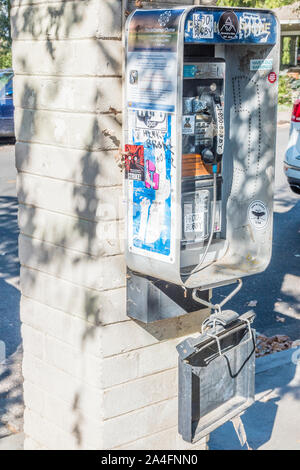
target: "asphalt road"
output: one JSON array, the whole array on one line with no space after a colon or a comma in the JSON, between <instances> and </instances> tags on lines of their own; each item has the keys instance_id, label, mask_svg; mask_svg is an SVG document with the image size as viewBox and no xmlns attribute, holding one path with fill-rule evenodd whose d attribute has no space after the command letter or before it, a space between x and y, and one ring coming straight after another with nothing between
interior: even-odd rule
<instances>
[{"instance_id":1,"label":"asphalt road","mask_svg":"<svg viewBox=\"0 0 300 470\"><path fill-rule=\"evenodd\" d=\"M18 251L18 236L17 213L18 207L16 193L16 171L14 163L14 145L0 145L0 340L5 341L6 347L6 352L8 356L15 352L20 343L19 322L19 297L18 282L19 274Z\"/></svg>"},{"instance_id":2,"label":"asphalt road","mask_svg":"<svg viewBox=\"0 0 300 470\"><path fill-rule=\"evenodd\" d=\"M19 311L20 294L18 286L19 280L18 241L18 234L17 213L18 207L16 195L16 171L14 165L14 145L0 145L0 341L4 342L6 350L6 362L1 364L2 356L0 360L0 438L12 434L18 433L22 428L23 405L21 363L22 356Z\"/></svg>"},{"instance_id":3,"label":"asphalt road","mask_svg":"<svg viewBox=\"0 0 300 470\"><path fill-rule=\"evenodd\" d=\"M243 279L243 288L232 301L227 304L226 308L232 309L241 314L251 309L248 305L252 300L258 304L253 309L256 313L255 326L258 332L271 336L275 334L286 334L294 340L300 338L300 196L295 195L290 189L283 171L283 161L289 133L289 126L278 127L277 146L276 169L274 228L273 251L271 263L264 273ZM213 299L217 302L232 289L233 286L219 289Z\"/></svg>"}]
</instances>

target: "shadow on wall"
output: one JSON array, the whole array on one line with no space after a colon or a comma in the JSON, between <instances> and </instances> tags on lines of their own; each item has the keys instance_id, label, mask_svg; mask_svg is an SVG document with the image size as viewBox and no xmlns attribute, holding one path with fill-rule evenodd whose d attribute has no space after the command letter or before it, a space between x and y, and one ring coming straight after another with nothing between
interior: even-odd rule
<instances>
[{"instance_id":1,"label":"shadow on wall","mask_svg":"<svg viewBox=\"0 0 300 470\"><path fill-rule=\"evenodd\" d=\"M30 5L17 8L12 13L12 32L14 39L23 37L35 39L47 38L44 44L45 57L40 60L50 61L51 74L55 79L48 91L46 105L42 101L39 90L29 75L31 66L25 41L22 56L13 57L15 73L18 80L18 70L29 74L23 76L22 87L16 90L15 95L19 97L21 107L18 111L16 130L17 141L16 148L16 157L18 172L18 197L21 209L28 211L25 230L26 242L34 247L34 251L26 257L25 264L30 267L34 257L34 263L43 267L54 259L58 260L54 275L63 278L62 269L65 263L69 263L68 253L60 247L72 248L73 241L80 239L80 252L75 245L76 256L72 258L72 263L75 267L86 253L99 257L105 254L99 247L95 249L98 243L96 229L99 221L98 208L106 199L105 195L106 189L98 184L106 157L115 167L115 172L120 172L109 150L117 154L120 142L116 136L121 134L121 101L118 109L101 109L100 113L94 112L80 115L83 123L86 118L90 123L85 135L81 135L79 151L81 151L80 168L75 168L71 179L74 183L66 182L66 187L71 188L73 214L71 227L60 226L56 237L51 244L43 243L35 245L35 239L47 240L48 227L46 221L42 228L36 218L39 204L38 196L36 205L30 202L37 191L32 185L29 189L24 183L26 169L33 175L35 170L31 170L32 160L31 154L32 150L31 143L45 143L61 149L61 157L65 147L76 149L76 142L66 142L63 135L56 132L51 143L43 139L39 142L39 111L47 108L48 102L54 101L60 93L63 79L62 65L67 58L59 47L58 40L76 38L75 30L85 23L90 0L83 0L79 2L63 2L58 6L54 4L45 5L45 7ZM101 324L101 311L94 290L86 290L85 299L87 327L82 336L82 351L87 340L95 334L97 326ZM116 58L116 54L112 54L110 41L101 39L101 31L98 37L93 37L100 56L105 56L105 61L113 71L112 76L120 77L120 65ZM81 423L83 419L81 409L81 388L79 387L73 399L74 423L74 434L79 448L82 441ZM102 100L101 82L97 82L93 99L94 109L98 110ZM122 1L106 3L110 9L118 22ZM71 117L78 111L75 104L73 109L61 110L69 112ZM47 168L43 168L38 175L47 178ZM103 149L103 141L106 136L106 151L100 154ZM109 132L110 124L120 132ZM34 287L35 276L33 271L30 281ZM103 116L106 116L106 127L102 125ZM36 64L33 69L33 73L39 74ZM82 70L82 77L89 75L86 71ZM21 235L24 230L21 222ZM97 73L101 78L101 70Z\"/></svg>"},{"instance_id":2,"label":"shadow on wall","mask_svg":"<svg viewBox=\"0 0 300 470\"><path fill-rule=\"evenodd\" d=\"M107 245L100 240L97 231L98 224L102 222L109 223L111 215L101 209L106 206L108 197L105 180L105 168L111 164L116 177L114 181L121 181L117 174L121 172L111 152L118 153L120 145L122 102L115 108L103 109L104 97L100 80L92 84L95 91L93 98L93 112L89 109L78 110L75 104L73 110L69 100L67 109L53 108L55 112L69 113L70 121L65 129L60 128L59 118L56 114L54 126L51 111L46 116L42 112L60 96L64 78L63 64L70 59L59 45L59 39L76 39L76 32L82 25L84 34L88 28L86 22L93 19L87 17L91 0L84 0L77 2L62 2L59 6L52 4L23 6L13 9L11 17L14 48L20 39L29 39L36 40L35 44L44 44L44 57L40 57L40 74L36 62L32 68L34 53L29 57L25 40L22 44L23 49L21 54L13 54L13 64L16 76L16 83L22 83L22 87L15 91L19 106L16 119L16 159L18 171L18 197L20 206L21 234L20 244L26 243L26 249L21 250L24 254L21 264L29 267L38 266L41 271L55 260L55 269L49 273L63 279L64 275L63 269L65 264L71 264L75 269L87 253L93 257L92 263L95 263L95 258L107 255ZM45 218L42 227L40 220L41 209L49 209L47 202L43 208L40 195L46 190L44 184L36 189L32 180L30 185L26 185L27 172L44 177L45 185L61 179L66 191L71 191L72 201L72 224L66 227L57 223L55 239L47 243L50 226ZM46 166L37 170L33 163L34 144L46 144L43 152L48 152L51 161L57 148L61 149L60 158L71 153L81 151L80 168L76 167L68 181L60 174L48 174ZM97 328L101 323L101 307L94 289L85 289L85 315L87 323L86 329L82 336L82 351L90 337L94 337ZM111 71L109 81L115 77L121 79L120 58L114 52L110 41L102 38L101 31L97 30L96 37L91 37L98 50L98 55L104 58L103 62ZM74 433L79 448L82 442L81 387L73 398L73 409L75 417ZM134 2L106 2L106 8L112 9L108 15L118 23L121 8L132 9ZM82 127L79 146L76 145L76 135L72 141L71 130L73 118L81 119ZM34 81L34 74L40 75L41 82L45 83L42 96L41 88ZM41 120L46 120L49 132L40 134ZM34 289L36 271L30 271L31 288ZM79 66L77 77L88 77L88 73ZM106 71L97 70L93 75L99 77L107 75ZM111 255L116 256L122 252L118 245ZM120 183L111 183L116 191L121 190ZM49 64L47 73L43 72L45 61ZM22 72L22 81L18 82L18 70ZM44 81L55 78L50 87ZM66 280L76 283L76 279L68 277ZM89 86L93 78L89 78L85 86ZM72 256L64 248L73 249ZM71 313L74 302L70 297ZM79 55L74 61L86 58ZM121 37L115 37L114 41L121 41ZM48 140L52 132L52 141ZM125 274L121 273L125 283ZM43 42L37 40L47 38Z\"/></svg>"}]
</instances>

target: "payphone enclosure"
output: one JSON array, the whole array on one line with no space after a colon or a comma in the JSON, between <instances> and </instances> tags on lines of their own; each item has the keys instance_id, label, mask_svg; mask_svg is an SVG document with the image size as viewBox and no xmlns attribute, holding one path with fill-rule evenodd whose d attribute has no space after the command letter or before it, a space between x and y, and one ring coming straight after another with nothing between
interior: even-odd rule
<instances>
[{"instance_id":1,"label":"payphone enclosure","mask_svg":"<svg viewBox=\"0 0 300 470\"><path fill-rule=\"evenodd\" d=\"M127 19L125 39L125 90L124 113L126 228L126 262L133 275L160 280L189 289L198 288L209 289L264 270L270 261L272 245L273 197L279 58L279 24L272 11L264 10L200 6L158 10L137 10Z\"/></svg>"},{"instance_id":2,"label":"payphone enclosure","mask_svg":"<svg viewBox=\"0 0 300 470\"><path fill-rule=\"evenodd\" d=\"M148 323L200 310L199 301L210 308L211 288L233 283L246 276L262 272L270 262L272 247L273 199L279 65L279 23L271 10L197 6L169 9L135 10L126 22L125 45L124 140L125 164L126 232L125 250L128 269L127 290L127 316ZM255 334L250 325L251 315L238 316L235 312L222 312L209 317L200 337L187 339L178 345L179 361L179 432L186 441L195 442L249 407L254 401ZM207 308L196 317L200 325L210 312Z\"/></svg>"}]
</instances>

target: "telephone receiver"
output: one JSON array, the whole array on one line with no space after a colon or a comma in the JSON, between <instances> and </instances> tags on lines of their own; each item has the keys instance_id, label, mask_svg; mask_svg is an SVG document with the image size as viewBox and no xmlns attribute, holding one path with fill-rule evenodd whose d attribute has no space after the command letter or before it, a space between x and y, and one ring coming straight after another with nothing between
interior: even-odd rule
<instances>
[{"instance_id":1,"label":"telephone receiver","mask_svg":"<svg viewBox=\"0 0 300 470\"><path fill-rule=\"evenodd\" d=\"M202 159L205 164L215 165L219 163L222 159L224 151L224 108L220 96L214 93L211 100L213 120L215 124L216 134L213 139L213 145L212 149L204 149L201 154L202 154Z\"/></svg>"}]
</instances>

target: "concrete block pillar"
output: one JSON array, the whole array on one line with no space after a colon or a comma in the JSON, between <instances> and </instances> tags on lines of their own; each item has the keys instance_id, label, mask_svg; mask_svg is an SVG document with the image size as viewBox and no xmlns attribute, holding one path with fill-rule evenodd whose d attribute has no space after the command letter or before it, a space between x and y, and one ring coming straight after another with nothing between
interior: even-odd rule
<instances>
[{"instance_id":1,"label":"concrete block pillar","mask_svg":"<svg viewBox=\"0 0 300 470\"><path fill-rule=\"evenodd\" d=\"M177 432L177 359L176 344L185 336L198 331L204 315L195 314L146 326L126 317L125 300L125 266L122 243L117 235L122 228L123 211L122 196L122 175L115 158L121 145L122 71L122 34L123 10L133 6L119 0L12 0L12 22L15 113L20 235L19 250L21 265L21 313L24 354L23 366L24 384L26 449L204 449L204 443L193 446L184 443ZM193 3L187 0L158 2L161 6Z\"/></svg>"}]
</instances>

